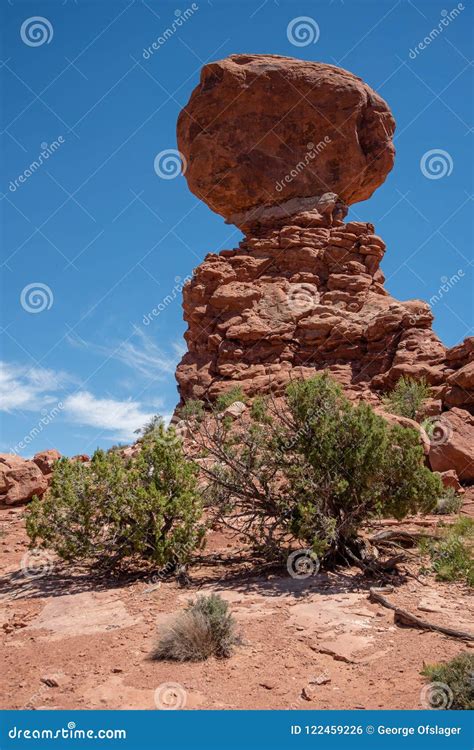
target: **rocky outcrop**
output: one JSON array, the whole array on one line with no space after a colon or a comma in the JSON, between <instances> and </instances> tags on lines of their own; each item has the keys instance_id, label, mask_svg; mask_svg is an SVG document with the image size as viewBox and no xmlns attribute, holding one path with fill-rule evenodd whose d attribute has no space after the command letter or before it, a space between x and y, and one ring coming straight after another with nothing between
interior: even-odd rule
<instances>
[{"instance_id":1,"label":"rocky outcrop","mask_svg":"<svg viewBox=\"0 0 474 750\"><path fill-rule=\"evenodd\" d=\"M35 454L32 460L40 469L43 474L48 477L51 475L55 464L61 457L60 452L54 449L47 449L49 450L42 451Z\"/></svg>"},{"instance_id":2,"label":"rocky outcrop","mask_svg":"<svg viewBox=\"0 0 474 750\"><path fill-rule=\"evenodd\" d=\"M183 290L184 315L189 327L185 335L189 350L178 367L177 376L182 399L215 397L237 384L250 396L272 390L280 390L295 376L309 377L317 371L327 369L346 386L376 400L376 393L389 388L401 375L424 376L433 387L442 384L445 370L445 348L431 329L432 315L428 304L416 300L397 302L383 287L384 277L379 267L386 245L369 223L331 221L313 211L292 217L290 225L275 229L263 229L245 238L238 249L208 255Z\"/></svg>"},{"instance_id":3,"label":"rocky outcrop","mask_svg":"<svg viewBox=\"0 0 474 750\"><path fill-rule=\"evenodd\" d=\"M14 454L0 454L0 504L9 505L14 505L21 504L31 499L33 495L42 496L48 487L48 481L41 470L34 461L24 459Z\"/></svg>"},{"instance_id":4,"label":"rocky outcrop","mask_svg":"<svg viewBox=\"0 0 474 750\"><path fill-rule=\"evenodd\" d=\"M307 378L324 369L340 382L351 400L365 399L381 410L381 395L395 385L402 375L425 379L433 391L422 416L427 422L418 430L432 468L442 472L454 469L461 480L473 481L472 442L474 403L474 337L448 350L433 331L430 305L420 300L398 301L387 292L380 264L387 247L371 223L344 220L350 203L368 198L384 180L393 163L394 152L392 140L395 124L387 104L360 79L334 66L267 55L236 55L204 67L200 82L178 120L178 143L186 164L185 173L190 189L218 213L241 228L245 236L238 247L207 255L182 291L188 349L176 372L182 404L189 399L213 400L237 385L249 397L272 391L277 396L292 378ZM302 158L309 145L322 144L315 155ZM444 434L442 420L447 413L449 428Z\"/></svg>"},{"instance_id":5,"label":"rocky outcrop","mask_svg":"<svg viewBox=\"0 0 474 750\"><path fill-rule=\"evenodd\" d=\"M321 195L332 192L345 204L367 199L383 181L393 165L394 151L392 140L395 122L386 102L359 78L347 71L331 65L272 55L248 55L241 54L208 64L202 69L200 81L178 119L178 146L185 159L186 177L191 191L229 221L240 227L250 226L258 218L272 219L293 214L298 210L310 210Z\"/></svg>"}]
</instances>

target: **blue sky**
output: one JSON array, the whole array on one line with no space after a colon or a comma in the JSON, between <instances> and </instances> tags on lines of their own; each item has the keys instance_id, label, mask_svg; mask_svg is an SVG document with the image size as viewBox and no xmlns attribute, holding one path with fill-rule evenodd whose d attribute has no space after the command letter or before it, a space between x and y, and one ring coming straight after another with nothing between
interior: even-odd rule
<instances>
[{"instance_id":1,"label":"blue sky","mask_svg":"<svg viewBox=\"0 0 474 750\"><path fill-rule=\"evenodd\" d=\"M171 414L177 400L174 370L184 348L180 285L207 253L238 245L241 234L190 194L183 176L165 180L153 169L157 154L176 147L176 119L198 81L202 64L238 52L273 53L337 64L361 76L388 101L397 120L395 169L370 200L352 206L348 217L372 222L388 245L383 265L389 291L398 299L431 298L454 273L459 278L433 307L436 332L448 346L472 334L472 71L472 3L399 1L198 0L189 16L147 60L143 53L193 3L150 0L2 0L1 145L3 165L1 191L2 303L1 452L16 450L25 457L52 446L69 455L132 440L133 430L154 413ZM286 36L289 22L306 15L319 34L317 41L296 47ZM24 172L46 147L49 157L28 176ZM143 321L169 294L168 301L146 326ZM443 28L422 50L417 46L435 28ZM439 159L419 165L426 153L443 151ZM42 18L38 37L27 20L37 16ZM446 14L459 8L452 20Z\"/></svg>"}]
</instances>

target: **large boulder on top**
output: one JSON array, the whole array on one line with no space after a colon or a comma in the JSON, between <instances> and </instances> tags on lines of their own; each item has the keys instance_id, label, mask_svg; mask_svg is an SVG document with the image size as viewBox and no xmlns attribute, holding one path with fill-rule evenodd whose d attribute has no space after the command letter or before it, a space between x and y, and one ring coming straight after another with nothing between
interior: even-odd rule
<instances>
[{"instance_id":1,"label":"large boulder on top","mask_svg":"<svg viewBox=\"0 0 474 750\"><path fill-rule=\"evenodd\" d=\"M48 487L47 479L43 474L39 467L33 461L22 458L14 454L0 454L0 504L13 505L20 504L28 501L34 495L42 496Z\"/></svg>"},{"instance_id":2,"label":"large boulder on top","mask_svg":"<svg viewBox=\"0 0 474 750\"><path fill-rule=\"evenodd\" d=\"M394 156L393 135L396 123L386 102L361 79L348 71L331 65L274 55L238 54L204 66L199 83L179 117L177 130L178 146L185 160L185 174L191 191L229 221L240 226L248 225L253 212L260 213L262 207L284 207L287 215L313 208L323 194L336 194L346 205L367 199L384 180L393 166Z\"/></svg>"}]
</instances>

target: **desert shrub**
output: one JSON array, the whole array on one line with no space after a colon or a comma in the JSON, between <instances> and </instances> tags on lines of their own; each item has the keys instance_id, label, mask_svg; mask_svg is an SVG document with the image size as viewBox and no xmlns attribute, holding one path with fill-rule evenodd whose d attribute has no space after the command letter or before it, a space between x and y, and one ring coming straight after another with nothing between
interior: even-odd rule
<instances>
[{"instance_id":1,"label":"desert shrub","mask_svg":"<svg viewBox=\"0 0 474 750\"><path fill-rule=\"evenodd\" d=\"M189 604L184 611L179 614L163 633L153 654L153 659L181 661L201 661L213 656L220 658L226 658L230 656L234 647L240 640L236 632L235 620L229 611L228 603L218 595L212 594L208 596L201 596Z\"/></svg>"},{"instance_id":2,"label":"desert shrub","mask_svg":"<svg viewBox=\"0 0 474 750\"><path fill-rule=\"evenodd\" d=\"M439 515L449 515L458 513L463 503L462 497L451 487L447 487L437 502L434 512Z\"/></svg>"},{"instance_id":3,"label":"desert shrub","mask_svg":"<svg viewBox=\"0 0 474 750\"><path fill-rule=\"evenodd\" d=\"M210 504L216 508L223 522L269 558L282 554L290 540L298 540L319 555L341 555L346 559L359 552L359 528L372 517L389 516L402 519L406 514L433 510L442 491L441 480L424 466L424 455L416 431L389 424L366 404L352 405L345 397L339 385L325 374L309 380L291 384L282 403L260 402L256 414L253 408L232 423L217 419L202 433L194 432L194 438L216 462L202 468L209 480L207 490Z\"/></svg>"},{"instance_id":4,"label":"desert shrub","mask_svg":"<svg viewBox=\"0 0 474 750\"><path fill-rule=\"evenodd\" d=\"M166 440L166 429L161 426L154 439L143 440L140 454L126 464L119 453L96 450L89 466L63 459L56 463L50 490L43 499L34 499L27 511L27 529L32 545L52 549L64 560L110 569L145 561L158 565L186 561L195 547L200 543L203 533L200 523L201 501L196 486L196 468L184 458L180 442Z\"/></svg>"},{"instance_id":5,"label":"desert shrub","mask_svg":"<svg viewBox=\"0 0 474 750\"><path fill-rule=\"evenodd\" d=\"M459 580L464 581L470 586L474 586L474 562L473 558L474 536L474 519L467 517L461 517L450 527L446 528L441 539L425 539L420 544L421 553L429 557L430 563L428 568L422 568L427 572L434 572L437 579L441 581L454 581Z\"/></svg>"},{"instance_id":6,"label":"desert shrub","mask_svg":"<svg viewBox=\"0 0 474 750\"><path fill-rule=\"evenodd\" d=\"M409 377L402 376L388 395L384 399L384 403L387 409L392 413L415 420L419 417L421 411L424 403L430 394L430 390L424 379L417 380Z\"/></svg>"},{"instance_id":7,"label":"desert shrub","mask_svg":"<svg viewBox=\"0 0 474 750\"><path fill-rule=\"evenodd\" d=\"M241 401L245 403L247 399L243 391L240 387L233 387L227 392L222 394L217 398L216 403L216 409L220 412L237 401Z\"/></svg>"},{"instance_id":8,"label":"desert shrub","mask_svg":"<svg viewBox=\"0 0 474 750\"><path fill-rule=\"evenodd\" d=\"M461 653L449 662L428 665L422 670L421 674L426 677L428 682L432 682L441 683L448 686L452 693L452 703L448 706L452 710L474 710L474 654L465 653Z\"/></svg>"}]
</instances>

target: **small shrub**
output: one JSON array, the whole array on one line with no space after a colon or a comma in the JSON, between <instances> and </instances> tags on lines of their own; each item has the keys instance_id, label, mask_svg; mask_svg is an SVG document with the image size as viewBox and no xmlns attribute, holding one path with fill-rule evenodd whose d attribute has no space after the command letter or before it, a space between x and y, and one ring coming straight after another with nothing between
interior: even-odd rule
<instances>
[{"instance_id":1,"label":"small shrub","mask_svg":"<svg viewBox=\"0 0 474 750\"><path fill-rule=\"evenodd\" d=\"M428 569L435 573L437 580L446 581L464 580L470 586L474 586L474 563L472 554L474 543L474 520L468 517L461 517L446 531L442 539L431 539L425 540L420 543L421 552L429 556L431 565Z\"/></svg>"},{"instance_id":2,"label":"small shrub","mask_svg":"<svg viewBox=\"0 0 474 750\"><path fill-rule=\"evenodd\" d=\"M426 398L430 395L430 390L424 379L416 380L409 377L402 376L389 394L384 399L384 403L388 410L392 413L415 420L419 417L421 411Z\"/></svg>"},{"instance_id":3,"label":"small shrub","mask_svg":"<svg viewBox=\"0 0 474 750\"><path fill-rule=\"evenodd\" d=\"M144 561L158 565L185 562L203 537L203 528L199 522L202 511L200 495L197 490L196 467L185 459L179 441L168 440L165 428L159 424L154 439L144 440L139 454L127 463L118 452L96 451L89 466L64 459L56 462L51 487L43 499L34 499L27 511L26 527L32 545L52 549L64 560L106 569L111 569Z\"/></svg>"},{"instance_id":4,"label":"small shrub","mask_svg":"<svg viewBox=\"0 0 474 750\"><path fill-rule=\"evenodd\" d=\"M285 398L275 404L260 400L255 408L249 408L244 424L219 419L219 413L203 438L198 431L191 431L199 449L216 460L204 470L208 479L207 492L209 505L215 509L219 520L242 537L267 558L284 558L291 543L297 541L326 559L354 561L353 555L359 555L361 526L373 517L394 517L400 520L408 514L432 511L443 490L440 478L425 467L423 450L416 431L388 423L363 402L353 406L336 382L325 374L306 381L296 381L288 387Z\"/></svg>"},{"instance_id":5,"label":"small shrub","mask_svg":"<svg viewBox=\"0 0 474 750\"><path fill-rule=\"evenodd\" d=\"M231 655L233 648L240 640L236 633L236 628L234 619L229 611L228 604L218 595L212 594L208 596L199 596L195 602L191 602L182 613L180 613L163 634L153 655L153 659L162 660L185 661L201 661L213 656L220 658L227 658Z\"/></svg>"},{"instance_id":6,"label":"small shrub","mask_svg":"<svg viewBox=\"0 0 474 750\"><path fill-rule=\"evenodd\" d=\"M240 387L234 387L227 392L222 394L217 398L216 403L216 407L217 411L221 412L231 405L237 401L241 401L245 403L247 399L243 391Z\"/></svg>"},{"instance_id":7,"label":"small shrub","mask_svg":"<svg viewBox=\"0 0 474 750\"><path fill-rule=\"evenodd\" d=\"M454 488L450 487L447 487L440 498L439 497L434 513L440 515L449 515L458 513L463 503L462 497L455 492Z\"/></svg>"},{"instance_id":8,"label":"small shrub","mask_svg":"<svg viewBox=\"0 0 474 750\"><path fill-rule=\"evenodd\" d=\"M449 662L429 665L424 668L421 673L430 682L442 683L448 686L452 693L453 699L449 708L453 710L474 710L474 654L461 653Z\"/></svg>"}]
</instances>

